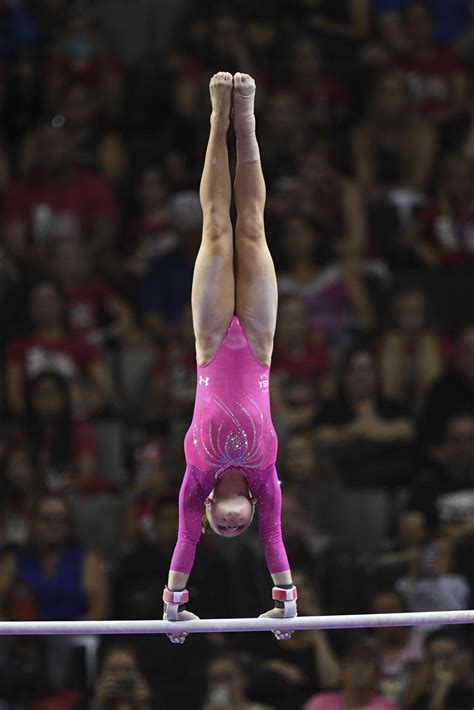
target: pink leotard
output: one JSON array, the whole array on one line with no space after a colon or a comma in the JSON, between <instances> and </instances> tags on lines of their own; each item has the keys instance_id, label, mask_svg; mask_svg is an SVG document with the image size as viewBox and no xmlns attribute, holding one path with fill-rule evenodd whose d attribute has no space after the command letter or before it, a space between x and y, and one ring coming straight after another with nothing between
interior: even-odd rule
<instances>
[{"instance_id":1,"label":"pink leotard","mask_svg":"<svg viewBox=\"0 0 474 710\"><path fill-rule=\"evenodd\" d=\"M271 573L286 571L289 565L281 534L281 492L275 465L277 449L277 437L271 419L269 389L269 367L259 363L252 351L238 318L234 316L214 357L208 364L197 367L197 384L195 406L192 423L186 435L184 445L187 465L179 496L179 524L178 539L171 563L171 570L189 574L193 564L196 546L200 538L204 502L215 486L217 479L229 470L241 470L246 478L249 491L256 500L260 535L263 543L268 568Z\"/></svg>"}]
</instances>

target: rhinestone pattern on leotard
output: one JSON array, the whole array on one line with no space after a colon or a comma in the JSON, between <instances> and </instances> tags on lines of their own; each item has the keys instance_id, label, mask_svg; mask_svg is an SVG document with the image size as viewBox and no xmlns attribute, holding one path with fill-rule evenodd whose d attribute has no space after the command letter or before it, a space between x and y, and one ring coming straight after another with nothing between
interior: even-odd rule
<instances>
[{"instance_id":1,"label":"rhinestone pattern on leotard","mask_svg":"<svg viewBox=\"0 0 474 710\"><path fill-rule=\"evenodd\" d=\"M205 394L205 404L193 422L192 433L193 446L205 468L212 470L216 479L228 468L243 468L258 469L271 454L276 445L273 427L266 425L264 414L257 402L246 393L240 393L240 401L235 401L231 410L217 394ZM212 412L212 417L207 419L208 412Z\"/></svg>"}]
</instances>

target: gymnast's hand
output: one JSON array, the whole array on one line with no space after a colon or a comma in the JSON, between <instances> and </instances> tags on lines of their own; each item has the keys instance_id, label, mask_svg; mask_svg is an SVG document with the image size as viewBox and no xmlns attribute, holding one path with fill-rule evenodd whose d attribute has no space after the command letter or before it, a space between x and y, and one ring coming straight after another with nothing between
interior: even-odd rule
<instances>
[{"instance_id":1,"label":"gymnast's hand","mask_svg":"<svg viewBox=\"0 0 474 710\"><path fill-rule=\"evenodd\" d=\"M275 607L265 613L261 614L258 618L266 618L281 619L285 618L284 615L284 609ZM283 631L275 631L273 632L277 640L288 640L293 635L294 631L292 630L287 630Z\"/></svg>"},{"instance_id":2,"label":"gymnast's hand","mask_svg":"<svg viewBox=\"0 0 474 710\"><path fill-rule=\"evenodd\" d=\"M180 631L177 629L176 633L172 633L166 634L172 643L177 643L182 644L185 640L189 633ZM198 620L200 618L192 612L185 610L178 613L178 618L175 623L178 623L184 621ZM165 612L163 615L163 619L167 622L167 615Z\"/></svg>"}]
</instances>

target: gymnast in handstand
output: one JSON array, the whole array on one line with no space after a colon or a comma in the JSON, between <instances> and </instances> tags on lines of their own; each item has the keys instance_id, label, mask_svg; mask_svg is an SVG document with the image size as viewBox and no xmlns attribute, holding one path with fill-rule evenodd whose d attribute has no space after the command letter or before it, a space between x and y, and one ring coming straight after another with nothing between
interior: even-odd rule
<instances>
[{"instance_id":1,"label":"gymnast in handstand","mask_svg":"<svg viewBox=\"0 0 474 710\"><path fill-rule=\"evenodd\" d=\"M210 87L212 108L209 138L200 188L203 217L202 243L196 260L192 290L192 307L197 359L197 388L193 419L185 438L186 469L179 496L179 532L163 597L165 619L178 622L198 618L184 607L190 598L186 586L201 533L203 508L210 526L219 536L234 537L249 528L256 507L260 534L273 584L272 596L275 607L262 616L280 618L296 616L296 594L281 533L281 493L276 468L277 440L270 413L269 375L277 311L277 285L274 266L264 232L264 209L266 192L255 131L254 103L255 82L248 74L220 72L212 77ZM226 137L232 116L236 137L237 159L234 187L237 214L235 245L230 217L231 185ZM169 635L172 641L182 643L186 635L177 628L176 634ZM276 632L277 638L288 638L290 633Z\"/></svg>"}]
</instances>

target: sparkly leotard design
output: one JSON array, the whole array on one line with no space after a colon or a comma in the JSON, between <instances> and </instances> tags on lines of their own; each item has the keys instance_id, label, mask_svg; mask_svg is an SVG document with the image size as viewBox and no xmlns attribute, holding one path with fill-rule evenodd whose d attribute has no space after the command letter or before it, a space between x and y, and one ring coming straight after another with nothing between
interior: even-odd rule
<instances>
[{"instance_id":1,"label":"sparkly leotard design","mask_svg":"<svg viewBox=\"0 0 474 710\"><path fill-rule=\"evenodd\" d=\"M185 438L185 451L187 466L179 497L179 510L180 516L178 538L170 569L188 574L192 567L197 543L200 537L204 502L215 486L216 480L228 470L241 470L245 476L250 493L256 498L259 527L269 569L271 573L288 570L289 566L281 535L281 491L275 467L277 440L271 419L269 388L269 368L257 361L237 317L234 316L214 358L204 366L198 365L196 399L193 420Z\"/></svg>"}]
</instances>

